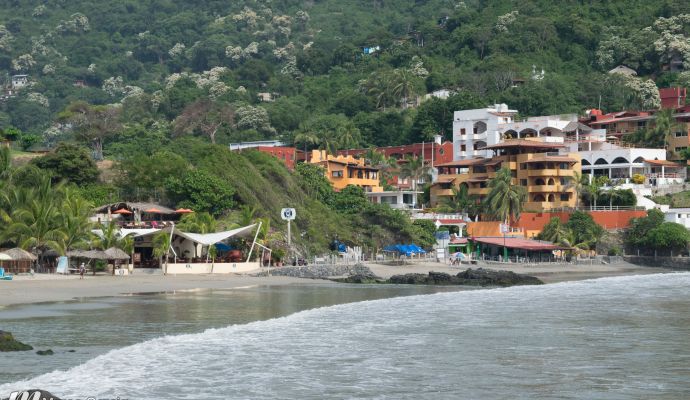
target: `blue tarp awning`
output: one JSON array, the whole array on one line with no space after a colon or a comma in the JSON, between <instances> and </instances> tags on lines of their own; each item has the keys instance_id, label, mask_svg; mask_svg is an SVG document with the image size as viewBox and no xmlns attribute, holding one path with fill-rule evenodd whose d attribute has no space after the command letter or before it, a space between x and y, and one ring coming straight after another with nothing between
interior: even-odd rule
<instances>
[{"instance_id":1,"label":"blue tarp awning","mask_svg":"<svg viewBox=\"0 0 690 400\"><path fill-rule=\"evenodd\" d=\"M391 252L396 252L402 255L411 256L417 254L426 254L426 252L418 246L414 244L404 245L406 244L397 244L395 245L388 246L384 248L384 251Z\"/></svg>"}]
</instances>

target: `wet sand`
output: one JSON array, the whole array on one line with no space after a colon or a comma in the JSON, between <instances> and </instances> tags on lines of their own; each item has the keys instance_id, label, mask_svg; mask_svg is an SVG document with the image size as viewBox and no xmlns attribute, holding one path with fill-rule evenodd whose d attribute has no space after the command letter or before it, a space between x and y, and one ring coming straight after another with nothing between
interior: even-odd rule
<instances>
[{"instance_id":1,"label":"wet sand","mask_svg":"<svg viewBox=\"0 0 690 400\"><path fill-rule=\"evenodd\" d=\"M184 275L172 276L137 274L128 276L86 275L83 281L77 276L47 275L38 274L33 276L18 276L12 281L0 281L0 307L16 304L65 301L81 298L115 296L141 293L162 292L201 289L228 289L262 285L319 284L330 281L287 277L254 277L246 275ZM661 268L642 267L627 263L607 265L554 265L528 266L509 264L470 265L473 268L481 267L508 270L518 273L536 276L546 283L588 279L612 276L663 273L672 271ZM367 264L375 274L387 280L391 275L410 273L426 273L432 271L456 274L469 266L451 266L442 263L423 262L412 265L393 265Z\"/></svg>"}]
</instances>

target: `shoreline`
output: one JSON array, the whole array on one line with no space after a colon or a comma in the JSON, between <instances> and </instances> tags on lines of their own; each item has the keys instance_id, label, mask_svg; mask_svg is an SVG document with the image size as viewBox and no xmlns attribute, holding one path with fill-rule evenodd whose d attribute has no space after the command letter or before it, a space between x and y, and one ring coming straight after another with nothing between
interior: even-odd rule
<instances>
[{"instance_id":1,"label":"shoreline","mask_svg":"<svg viewBox=\"0 0 690 400\"><path fill-rule=\"evenodd\" d=\"M140 295L181 291L189 291L211 289L221 290L230 289L243 289L260 286L272 286L298 284L336 284L328 280L299 278L278 276L258 277L243 275L161 275L135 274L130 276L88 275L82 280L77 276L48 275L22 276L16 277L14 281L0 282L0 310L8 306L71 301L90 298ZM430 262L411 265L395 266L376 264L366 264L375 274L384 279L397 274L439 272L444 272L455 275L469 267L474 268L480 267L497 270L506 270L537 277L547 284L568 281L573 281L614 276L637 275L678 272L669 269L653 267L644 267L626 263L603 265L555 265L529 266L505 264L498 264L463 266L451 266L441 263Z\"/></svg>"}]
</instances>

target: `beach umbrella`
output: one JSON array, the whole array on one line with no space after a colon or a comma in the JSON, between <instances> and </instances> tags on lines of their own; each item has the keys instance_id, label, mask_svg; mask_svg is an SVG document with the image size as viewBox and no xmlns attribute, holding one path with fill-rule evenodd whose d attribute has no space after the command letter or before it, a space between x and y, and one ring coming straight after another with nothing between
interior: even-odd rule
<instances>
[{"instance_id":1,"label":"beach umbrella","mask_svg":"<svg viewBox=\"0 0 690 400\"><path fill-rule=\"evenodd\" d=\"M126 209L122 208L112 212L113 214L130 215L134 213Z\"/></svg>"},{"instance_id":2,"label":"beach umbrella","mask_svg":"<svg viewBox=\"0 0 690 400\"><path fill-rule=\"evenodd\" d=\"M144 210L144 212L149 213L162 213L162 211L154 207L146 210Z\"/></svg>"},{"instance_id":3,"label":"beach umbrella","mask_svg":"<svg viewBox=\"0 0 690 400\"><path fill-rule=\"evenodd\" d=\"M9 255L2 252L0 252L0 261L10 261L14 259Z\"/></svg>"},{"instance_id":4,"label":"beach umbrella","mask_svg":"<svg viewBox=\"0 0 690 400\"><path fill-rule=\"evenodd\" d=\"M194 213L194 211L190 209L182 208L175 210L175 212L181 214Z\"/></svg>"},{"instance_id":5,"label":"beach umbrella","mask_svg":"<svg viewBox=\"0 0 690 400\"><path fill-rule=\"evenodd\" d=\"M14 248L9 250L4 251L3 253L10 256L11 260L18 261L33 261L37 260L37 257L31 253L19 248Z\"/></svg>"}]
</instances>

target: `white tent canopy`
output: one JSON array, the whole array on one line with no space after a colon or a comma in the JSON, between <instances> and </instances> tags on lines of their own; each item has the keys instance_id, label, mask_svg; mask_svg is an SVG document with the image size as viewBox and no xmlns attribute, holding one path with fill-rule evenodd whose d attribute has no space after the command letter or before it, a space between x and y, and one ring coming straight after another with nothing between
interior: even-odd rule
<instances>
[{"instance_id":1,"label":"white tent canopy","mask_svg":"<svg viewBox=\"0 0 690 400\"><path fill-rule=\"evenodd\" d=\"M214 233L204 234L192 233L188 233L175 229L173 233L191 241L205 246L209 246L235 236L247 236L252 234L257 225L256 223L248 226L239 228L232 230ZM169 232L174 228L170 227L163 230Z\"/></svg>"}]
</instances>

